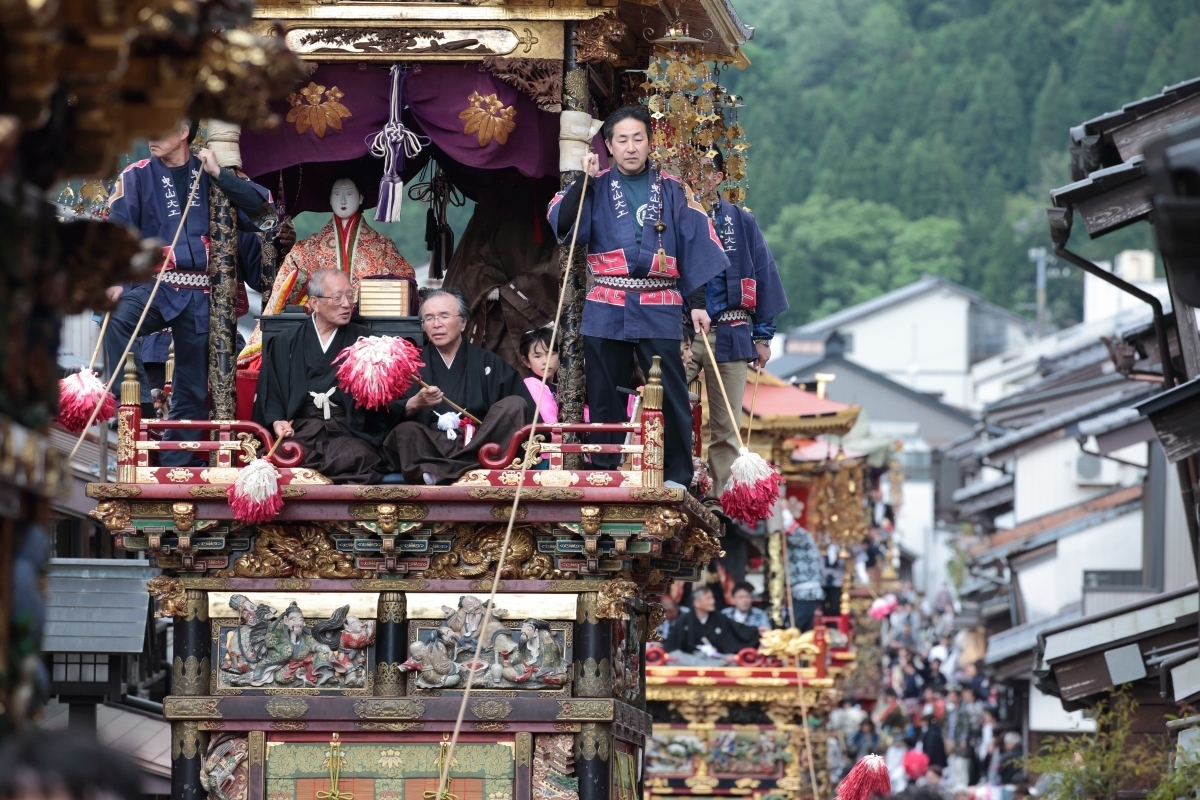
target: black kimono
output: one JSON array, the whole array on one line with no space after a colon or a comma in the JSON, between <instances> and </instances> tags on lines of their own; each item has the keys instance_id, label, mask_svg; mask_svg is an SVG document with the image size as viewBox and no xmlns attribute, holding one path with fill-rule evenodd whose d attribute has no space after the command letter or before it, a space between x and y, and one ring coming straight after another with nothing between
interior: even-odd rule
<instances>
[{"instance_id":1,"label":"black kimono","mask_svg":"<svg viewBox=\"0 0 1200 800\"><path fill-rule=\"evenodd\" d=\"M420 410L395 427L384 440L384 453L394 469L403 473L407 482L416 484L452 482L470 470L479 467L478 450L485 443L494 442L505 448L515 431L532 420L534 404L519 374L496 354L468 344L464 339L448 367L436 347L428 342L423 346L421 376L427 383L442 390L445 397L464 407L482 422L467 445L465 430L447 431L438 428L438 416L455 410L443 403L434 408ZM403 417L405 402L422 388L415 382L404 398L395 404Z\"/></svg>"},{"instance_id":2,"label":"black kimono","mask_svg":"<svg viewBox=\"0 0 1200 800\"><path fill-rule=\"evenodd\" d=\"M357 406L337 385L336 368L331 361L344 349L370 332L363 326L351 323L337 329L326 351L322 349L314 322L310 320L293 330L276 337L264 348L253 419L269 428L278 420L289 420L295 432L294 438L306 448L303 466L314 469L337 483L362 484L379 482L386 469L378 449L389 427L389 416L386 412L369 411Z\"/></svg>"},{"instance_id":3,"label":"black kimono","mask_svg":"<svg viewBox=\"0 0 1200 800\"><path fill-rule=\"evenodd\" d=\"M694 610L693 613L681 614L672 625L663 646L668 653L676 651L689 654L695 653L704 638L719 652L726 655L734 655L744 647L757 647L759 642L759 633L757 628L742 624L718 612L710 613L702 623Z\"/></svg>"}]
</instances>

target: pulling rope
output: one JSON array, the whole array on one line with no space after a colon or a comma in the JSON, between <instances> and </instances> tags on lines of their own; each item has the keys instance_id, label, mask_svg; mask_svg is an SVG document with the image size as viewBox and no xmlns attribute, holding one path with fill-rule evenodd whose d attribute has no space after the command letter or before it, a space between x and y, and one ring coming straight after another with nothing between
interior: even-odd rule
<instances>
[{"instance_id":1,"label":"pulling rope","mask_svg":"<svg viewBox=\"0 0 1200 800\"><path fill-rule=\"evenodd\" d=\"M111 317L111 310L104 315L100 329L97 342L89 361L87 369L90 370L94 369L95 364L102 346L105 333Z\"/></svg>"},{"instance_id":2,"label":"pulling rope","mask_svg":"<svg viewBox=\"0 0 1200 800\"><path fill-rule=\"evenodd\" d=\"M717 361L706 331L700 330L700 337L704 342L709 357L709 361L713 366L712 373L719 388L731 423L735 418L729 397L717 366ZM745 449L746 445L741 435L741 428L740 423L734 428L740 450ZM707 370L705 370L707 381Z\"/></svg>"},{"instance_id":3,"label":"pulling rope","mask_svg":"<svg viewBox=\"0 0 1200 800\"><path fill-rule=\"evenodd\" d=\"M111 388L120 372L125 360L128 356L152 305L163 278L174 257L174 251L183 229L201 179L205 172L201 167L192 183L184 209L173 240L165 255L163 266L157 275L149 296L122 354L114 365L109 365L111 373L108 381L105 385L105 393L111 392ZM87 429L91 427L104 402L104 398L102 394L67 459L68 463L75 455L86 437Z\"/></svg>"},{"instance_id":4,"label":"pulling rope","mask_svg":"<svg viewBox=\"0 0 1200 800\"><path fill-rule=\"evenodd\" d=\"M798 695L801 711L808 768L814 800L820 800L817 782L811 737L808 721L808 708L804 690L799 654L797 652L795 666ZM789 531L783 531L781 537L781 550L787 595L788 609L788 616L793 627L798 630L795 617L795 599L793 595L787 542Z\"/></svg>"},{"instance_id":5,"label":"pulling rope","mask_svg":"<svg viewBox=\"0 0 1200 800\"><path fill-rule=\"evenodd\" d=\"M512 535L526 472L532 462L532 449L534 445L540 409L540 404L535 404L533 421L520 466L519 474L496 569L483 617L486 622L491 616ZM437 792L433 800L446 800L450 769L473 684L475 670L471 669L468 674L440 777ZM586 197L588 174L584 171L581 197L576 216L562 280L548 351L553 353L576 245L578 230ZM479 636L472 662L478 662L482 653L484 637ZM538 398L545 392L549 370L543 372Z\"/></svg>"},{"instance_id":6,"label":"pulling rope","mask_svg":"<svg viewBox=\"0 0 1200 800\"><path fill-rule=\"evenodd\" d=\"M754 417L756 405L757 393L762 372L762 367L756 365L755 370L755 378L752 396L750 411L745 440L748 446L750 441L755 417Z\"/></svg>"}]
</instances>

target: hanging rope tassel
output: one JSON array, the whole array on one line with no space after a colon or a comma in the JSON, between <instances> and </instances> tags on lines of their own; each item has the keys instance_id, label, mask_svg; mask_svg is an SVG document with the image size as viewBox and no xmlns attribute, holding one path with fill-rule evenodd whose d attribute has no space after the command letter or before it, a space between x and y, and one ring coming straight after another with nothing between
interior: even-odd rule
<instances>
[{"instance_id":1,"label":"hanging rope tassel","mask_svg":"<svg viewBox=\"0 0 1200 800\"><path fill-rule=\"evenodd\" d=\"M769 516L772 508L779 497L780 476L777 470L758 454L750 451L743 442L739 424L735 427L740 453L731 465L729 482L719 498L723 509L728 516L752 525ZM715 367L717 362L707 334L701 330L700 334L709 356L709 362L714 366L713 377L720 390L731 422L736 419L721 377Z\"/></svg>"},{"instance_id":2,"label":"hanging rope tassel","mask_svg":"<svg viewBox=\"0 0 1200 800\"><path fill-rule=\"evenodd\" d=\"M89 425L88 421L93 409L97 409L94 420L94 424L105 424L115 416L117 404L115 396L108 391L93 369L97 359L111 315L109 311L103 318L95 348L87 367L60 380L60 389L57 422L70 432L79 435Z\"/></svg>"},{"instance_id":3,"label":"hanging rope tassel","mask_svg":"<svg viewBox=\"0 0 1200 800\"><path fill-rule=\"evenodd\" d=\"M406 68L394 64L391 68L392 81L390 113L389 121L383 129L365 139L372 155L384 159L384 173L380 184L379 195L374 218L378 222L396 222L400 221L404 187L401 175L406 158L415 158L429 142L427 138L419 135L407 128L401 121L401 114L404 104L403 87L407 74Z\"/></svg>"},{"instance_id":4,"label":"hanging rope tassel","mask_svg":"<svg viewBox=\"0 0 1200 800\"><path fill-rule=\"evenodd\" d=\"M240 470L237 480L226 492L230 508L238 521L250 524L261 524L274 519L284 506L283 494L279 483L280 473L270 460L285 437L279 436L263 458L256 458Z\"/></svg>"}]
</instances>

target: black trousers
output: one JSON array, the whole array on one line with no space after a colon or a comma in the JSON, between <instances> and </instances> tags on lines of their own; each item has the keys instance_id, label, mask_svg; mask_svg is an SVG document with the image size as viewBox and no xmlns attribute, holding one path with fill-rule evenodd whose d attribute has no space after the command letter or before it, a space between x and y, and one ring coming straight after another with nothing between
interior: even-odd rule
<instances>
[{"instance_id":1,"label":"black trousers","mask_svg":"<svg viewBox=\"0 0 1200 800\"><path fill-rule=\"evenodd\" d=\"M635 358L645 376L649 374L653 356L659 356L664 392L664 479L688 487L693 477L691 413L679 341L668 339L644 339L634 342L584 336L584 345L587 399L591 423L627 422L629 418L627 413L628 395L618 391L618 387L632 388ZM620 454L594 454L591 461L599 469L617 469L622 461ZM588 442L596 444L621 444L625 434L597 434L588 434Z\"/></svg>"},{"instance_id":2,"label":"black trousers","mask_svg":"<svg viewBox=\"0 0 1200 800\"><path fill-rule=\"evenodd\" d=\"M169 420L208 420L209 414L207 403L208 387L207 354L208 334L195 332L195 316L199 302L208 303L208 295L192 291L189 302L177 316L167 321L157 302L150 308L140 332L144 336L171 326L175 353L175 373ZM122 294L112 314L104 339L108 370L124 368L116 363L150 297L151 286L147 283L136 286ZM160 465L165 466L182 466L207 462L186 451L160 451ZM169 430L164 433L163 440L197 440L201 436L196 432ZM119 375L112 388L118 398L122 379ZM140 362L139 349L136 343L132 353ZM147 397L144 383L142 399Z\"/></svg>"}]
</instances>

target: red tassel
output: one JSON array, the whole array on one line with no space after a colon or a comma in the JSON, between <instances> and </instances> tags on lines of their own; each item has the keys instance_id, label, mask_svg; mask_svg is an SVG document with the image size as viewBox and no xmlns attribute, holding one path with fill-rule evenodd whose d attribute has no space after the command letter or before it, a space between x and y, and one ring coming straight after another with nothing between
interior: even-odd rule
<instances>
[{"instance_id":1,"label":"red tassel","mask_svg":"<svg viewBox=\"0 0 1200 800\"><path fill-rule=\"evenodd\" d=\"M228 502L236 520L252 524L261 524L274 519L283 508L284 502L279 484L280 473L268 460L260 458L253 460L240 471L237 480L226 491Z\"/></svg>"},{"instance_id":2,"label":"red tassel","mask_svg":"<svg viewBox=\"0 0 1200 800\"><path fill-rule=\"evenodd\" d=\"M730 517L752 525L770 516L772 508L779 498L779 484L781 479L777 470L760 456L742 447L741 453L731 466L729 483L720 498L723 511Z\"/></svg>"},{"instance_id":3,"label":"red tassel","mask_svg":"<svg viewBox=\"0 0 1200 800\"><path fill-rule=\"evenodd\" d=\"M340 352L332 363L339 364L337 372L339 387L353 398L358 406L370 409L384 408L407 392L423 363L420 358L420 349L402 337L362 337Z\"/></svg>"},{"instance_id":4,"label":"red tassel","mask_svg":"<svg viewBox=\"0 0 1200 800\"><path fill-rule=\"evenodd\" d=\"M79 372L60 380L60 389L58 419L59 424L69 431L76 434L81 433L87 425L93 411L100 401L100 407L92 424L109 422L115 415L117 404L114 395L106 390L103 384L92 370L84 369Z\"/></svg>"},{"instance_id":5,"label":"red tassel","mask_svg":"<svg viewBox=\"0 0 1200 800\"><path fill-rule=\"evenodd\" d=\"M875 798L885 798L891 795L891 783L885 760L880 756L871 754L863 757L837 786L837 800L875 800Z\"/></svg>"}]
</instances>

